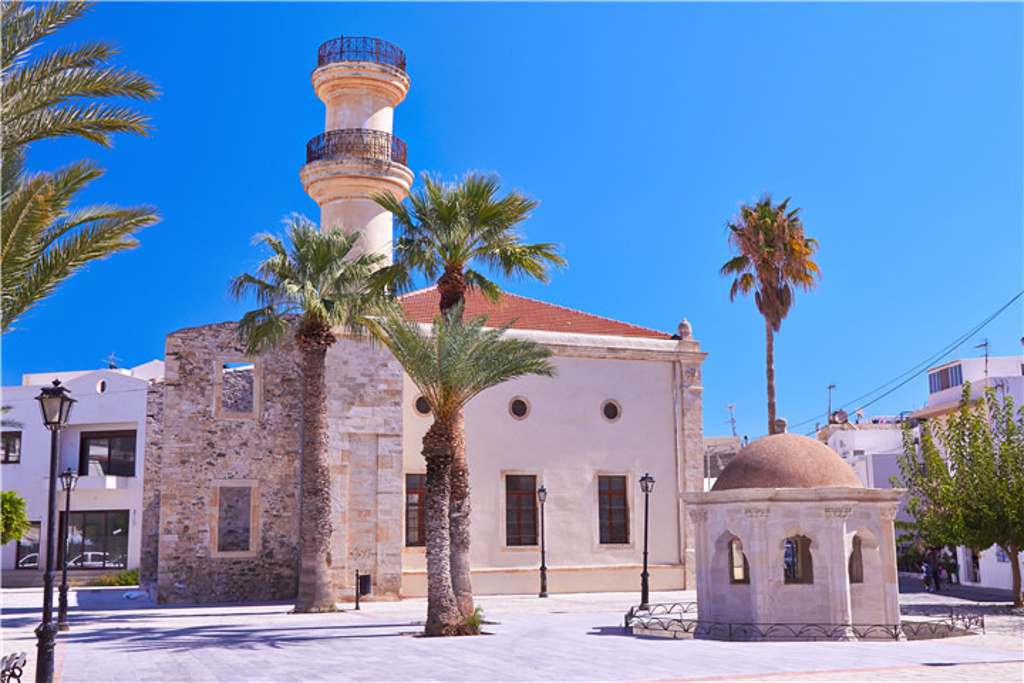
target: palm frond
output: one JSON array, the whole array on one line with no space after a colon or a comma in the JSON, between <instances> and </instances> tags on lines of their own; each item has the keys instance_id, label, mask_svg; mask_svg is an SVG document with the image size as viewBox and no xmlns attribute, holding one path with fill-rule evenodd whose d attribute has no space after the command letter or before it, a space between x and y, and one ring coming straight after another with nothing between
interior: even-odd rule
<instances>
[{"instance_id":1,"label":"palm frond","mask_svg":"<svg viewBox=\"0 0 1024 683\"><path fill-rule=\"evenodd\" d=\"M377 254L352 254L361 233L346 234L339 229L322 233L309 218L294 214L285 220L286 236L263 233L256 236L253 242L271 251L270 256L258 265L255 274L244 273L230 280L228 292L232 299L241 300L253 295L260 308L244 315L237 329L238 337L251 355L272 350L284 340L289 314L299 315L296 334L315 329L342 327L358 333L365 319L387 307L387 296L369 288L370 276L384 258Z\"/></svg>"},{"instance_id":2,"label":"palm frond","mask_svg":"<svg viewBox=\"0 0 1024 683\"><path fill-rule=\"evenodd\" d=\"M455 272L464 276L468 289L478 289L495 301L501 289L476 269L478 265L507 278L527 278L548 282L551 270L564 268L567 262L559 253L559 246L551 243L525 244L520 225L538 205L537 201L514 189L500 197L501 183L498 175L469 172L457 183L447 183L427 173L422 174L422 188L409 196L406 202L400 202L391 194L373 196L374 201L393 214L399 235L394 244L393 265L374 276L374 284L399 294L412 288L412 273L419 273L429 280L436 280L443 272Z\"/></svg>"},{"instance_id":3,"label":"palm frond","mask_svg":"<svg viewBox=\"0 0 1024 683\"><path fill-rule=\"evenodd\" d=\"M461 302L451 316L436 316L429 334L419 324L408 320L400 310L393 310L388 315L368 321L369 329L393 354L427 401L436 419L451 419L473 398L484 390L515 378L527 375L554 376L555 371L549 360L551 351L533 342L503 338L508 326L486 329L486 315L466 322L462 321L462 306Z\"/></svg>"}]
</instances>

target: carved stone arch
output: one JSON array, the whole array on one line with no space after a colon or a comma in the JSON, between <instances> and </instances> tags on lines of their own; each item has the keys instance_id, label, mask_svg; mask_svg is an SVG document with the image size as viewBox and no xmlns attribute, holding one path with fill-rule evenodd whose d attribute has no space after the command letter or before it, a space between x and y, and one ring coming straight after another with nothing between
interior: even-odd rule
<instances>
[{"instance_id":1,"label":"carved stone arch","mask_svg":"<svg viewBox=\"0 0 1024 683\"><path fill-rule=\"evenodd\" d=\"M881 562L881 554L876 533L865 527L861 527L848 535L846 545L849 577L851 584L866 583L877 585L882 581Z\"/></svg>"},{"instance_id":2,"label":"carved stone arch","mask_svg":"<svg viewBox=\"0 0 1024 683\"><path fill-rule=\"evenodd\" d=\"M741 538L727 527L715 540L711 566L714 573L719 576L728 577L730 584L750 584L750 567L745 553L746 551Z\"/></svg>"},{"instance_id":3,"label":"carved stone arch","mask_svg":"<svg viewBox=\"0 0 1024 683\"><path fill-rule=\"evenodd\" d=\"M784 526L782 535L777 542L776 548L778 561L773 563L773 573L780 570L784 584L812 584L814 580L814 566L820 562L819 552L820 542L798 523L792 523Z\"/></svg>"}]
</instances>

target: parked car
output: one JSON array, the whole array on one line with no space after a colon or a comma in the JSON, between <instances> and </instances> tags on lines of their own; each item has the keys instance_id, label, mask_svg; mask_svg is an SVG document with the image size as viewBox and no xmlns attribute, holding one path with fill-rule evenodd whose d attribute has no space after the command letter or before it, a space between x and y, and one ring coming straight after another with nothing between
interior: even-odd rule
<instances>
[{"instance_id":1,"label":"parked car","mask_svg":"<svg viewBox=\"0 0 1024 683\"><path fill-rule=\"evenodd\" d=\"M39 568L39 553L30 553L21 558L18 562L17 566L20 568Z\"/></svg>"},{"instance_id":2,"label":"parked car","mask_svg":"<svg viewBox=\"0 0 1024 683\"><path fill-rule=\"evenodd\" d=\"M68 563L68 568L102 568L106 566L110 566L114 564L107 553L103 552L88 551L70 559Z\"/></svg>"}]
</instances>

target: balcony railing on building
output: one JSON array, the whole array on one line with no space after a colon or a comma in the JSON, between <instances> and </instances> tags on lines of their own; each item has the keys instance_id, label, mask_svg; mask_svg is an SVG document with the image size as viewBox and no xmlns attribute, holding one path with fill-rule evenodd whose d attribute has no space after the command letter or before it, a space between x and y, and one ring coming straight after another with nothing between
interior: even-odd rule
<instances>
[{"instance_id":1,"label":"balcony railing on building","mask_svg":"<svg viewBox=\"0 0 1024 683\"><path fill-rule=\"evenodd\" d=\"M405 71L406 59L404 52L395 45L381 39L365 37L341 37L326 42L320 46L318 53L318 66L322 66L332 63L343 61L368 61L393 67Z\"/></svg>"},{"instance_id":2,"label":"balcony railing on building","mask_svg":"<svg viewBox=\"0 0 1024 683\"><path fill-rule=\"evenodd\" d=\"M386 132L367 129L344 129L326 132L315 137L307 143L307 163L321 160L351 158L368 159L383 162L389 162L406 165L407 157L407 146L402 140Z\"/></svg>"}]
</instances>

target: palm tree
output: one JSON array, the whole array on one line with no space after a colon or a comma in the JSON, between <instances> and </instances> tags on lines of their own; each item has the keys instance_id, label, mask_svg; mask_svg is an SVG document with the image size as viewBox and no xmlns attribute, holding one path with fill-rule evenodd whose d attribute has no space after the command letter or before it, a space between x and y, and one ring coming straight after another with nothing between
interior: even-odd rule
<instances>
[{"instance_id":1,"label":"palm tree","mask_svg":"<svg viewBox=\"0 0 1024 683\"><path fill-rule=\"evenodd\" d=\"M325 374L325 359L328 348L337 341L333 329L341 325L354 330L362 316L375 310L380 297L367 291L367 278L383 257L375 254L351 255L360 233L346 235L337 229L321 234L313 222L295 214L286 220L288 244L280 237L267 234L257 235L254 242L268 247L273 254L259 265L255 276L245 273L233 279L228 293L238 301L253 293L260 308L247 312L238 323L237 334L250 356L276 349L291 333L301 354L303 417L301 477L302 517L300 521L301 544L299 589L295 608L296 612L321 612L335 609L330 572L329 547L332 530Z\"/></svg>"},{"instance_id":2,"label":"palm tree","mask_svg":"<svg viewBox=\"0 0 1024 683\"><path fill-rule=\"evenodd\" d=\"M775 434L776 407L774 367L774 333L778 332L793 303L793 287L799 287L806 291L812 289L820 277L819 268L812 258L817 248L817 241L805 236L799 208L788 210L789 198L774 206L770 194L765 194L753 206L742 205L740 215L727 224L729 231L729 242L738 254L721 268L721 275L735 276L730 291L730 300L734 301L737 292L746 295L753 291L756 306L765 319L766 333L766 366L768 409L768 434Z\"/></svg>"},{"instance_id":3,"label":"palm tree","mask_svg":"<svg viewBox=\"0 0 1024 683\"><path fill-rule=\"evenodd\" d=\"M554 244L524 244L519 225L539 203L514 189L500 198L501 182L496 174L469 173L457 184L447 184L427 174L422 175L424 189L410 195L408 207L389 193L372 198L394 215L401 234L394 244L394 263L373 275L376 285L399 294L412 289L414 272L435 282L440 295L440 313L447 315L463 300L467 291L477 289L495 303L500 297L501 289L476 267L483 266L509 277L528 277L547 283L550 266L564 267L566 262ZM466 460L463 416L459 413L454 417L458 448L452 468L451 533L451 572L459 607L465 617L474 611L470 572L470 497L468 464Z\"/></svg>"},{"instance_id":4,"label":"palm tree","mask_svg":"<svg viewBox=\"0 0 1024 683\"><path fill-rule=\"evenodd\" d=\"M72 2L27 6L19 2L0 2L2 29L0 93L0 151L2 155L2 224L0 333L8 332L12 324L88 262L137 246L133 233L159 220L151 207L123 208L107 205L70 209L73 199L104 171L91 162L79 161L51 173L27 173L26 168L28 145L39 140L62 137L80 137L110 148L112 133L148 134L147 118L128 106L101 101L107 98L154 99L158 91L147 78L110 63L117 50L112 44L101 42L50 51L32 57L39 41L81 17L89 8L89 4Z\"/></svg>"},{"instance_id":5,"label":"palm tree","mask_svg":"<svg viewBox=\"0 0 1024 683\"><path fill-rule=\"evenodd\" d=\"M484 390L514 378L530 374L553 377L554 369L548 361L551 351L532 342L501 338L508 326L495 329L484 329L487 318L482 316L467 323L462 322L463 304L457 304L452 315L436 315L430 336L426 335L420 325L409 321L397 311L366 323L371 331L394 355L428 403L434 420L423 439L422 453L426 462L425 536L428 582L428 609L425 636L465 635L468 630L455 596L450 568L450 525L451 471L462 435L456 425L457 418L470 400Z\"/></svg>"}]
</instances>

